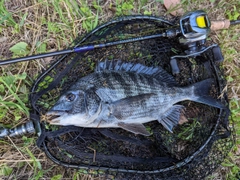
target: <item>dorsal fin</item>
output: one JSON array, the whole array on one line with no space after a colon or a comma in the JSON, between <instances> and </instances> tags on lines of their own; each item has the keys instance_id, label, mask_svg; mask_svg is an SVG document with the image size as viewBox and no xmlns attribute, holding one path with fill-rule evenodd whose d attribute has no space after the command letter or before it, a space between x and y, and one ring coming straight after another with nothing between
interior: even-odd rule
<instances>
[{"instance_id":1,"label":"dorsal fin","mask_svg":"<svg viewBox=\"0 0 240 180\"><path fill-rule=\"evenodd\" d=\"M162 82L164 82L168 84L169 85L176 85L176 82L173 76L170 75L170 74L160 67L148 67L139 63L123 62L119 60L106 60L103 62L99 62L95 69L95 72L110 71L119 71L132 72L136 73L149 75Z\"/></svg>"}]
</instances>

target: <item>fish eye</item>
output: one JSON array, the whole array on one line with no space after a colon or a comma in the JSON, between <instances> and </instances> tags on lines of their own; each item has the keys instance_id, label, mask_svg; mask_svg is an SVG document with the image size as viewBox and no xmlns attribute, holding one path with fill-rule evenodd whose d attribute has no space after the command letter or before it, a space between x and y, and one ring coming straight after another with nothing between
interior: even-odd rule
<instances>
[{"instance_id":1,"label":"fish eye","mask_svg":"<svg viewBox=\"0 0 240 180\"><path fill-rule=\"evenodd\" d=\"M74 100L76 96L74 94L70 93L66 95L66 100L70 102Z\"/></svg>"}]
</instances>

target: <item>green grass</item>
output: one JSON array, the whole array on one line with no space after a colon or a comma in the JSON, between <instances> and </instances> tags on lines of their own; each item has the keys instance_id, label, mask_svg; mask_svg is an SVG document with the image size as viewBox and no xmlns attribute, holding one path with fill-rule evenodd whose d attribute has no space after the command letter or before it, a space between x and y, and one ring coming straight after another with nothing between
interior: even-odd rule
<instances>
[{"instance_id":1,"label":"green grass","mask_svg":"<svg viewBox=\"0 0 240 180\"><path fill-rule=\"evenodd\" d=\"M5 94L0 97L1 107L1 114L2 118L0 119L3 119L9 111L12 111L16 120L18 120L21 118L21 114L29 115L29 110L26 106L26 104L28 100L28 91L26 83L27 84L28 83L26 79L27 75L26 73L19 74L15 75L10 75L12 74L7 75L6 73L2 73L2 75L0 78L0 88L1 94Z\"/></svg>"},{"instance_id":2,"label":"green grass","mask_svg":"<svg viewBox=\"0 0 240 180\"><path fill-rule=\"evenodd\" d=\"M225 57L225 61L224 66L227 74L228 86L228 93L230 98L230 107L232 115L233 120L235 125L236 137L236 144L233 149L229 156L222 165L227 168L226 179L234 180L236 177L240 178L240 157L239 159L240 153L240 112L239 95L240 77L239 79L240 70L239 66L240 58L239 37L240 30L239 26L237 27L233 27L228 30L221 31L218 35L220 39L220 43L223 53ZM228 19L233 20L237 20L240 16L239 12L240 4L239 2L231 2L231 9L229 4L225 4L227 9L225 10L225 14Z\"/></svg>"},{"instance_id":3,"label":"green grass","mask_svg":"<svg viewBox=\"0 0 240 180\"><path fill-rule=\"evenodd\" d=\"M7 59L22 56L63 49L69 47L72 41L80 35L90 31L98 25L113 17L122 15L141 14L154 15L158 16L167 15L165 10L162 5L162 1L157 0L150 2L146 0L131 1L125 1L119 0L115 1L81 0L47 0L11 1L0 0L0 59ZM0 140L0 150L1 154L0 165L0 177L8 177L11 179L51 179L55 180L60 179L64 176L73 179L89 179L88 175L81 171L66 169L53 164L50 160L47 160L45 156L35 145L36 137L25 137L18 139L9 139ZM36 77L47 65L51 58L31 62L19 63L15 65L4 66L0 67L0 126L9 127L13 127L26 121L29 115L28 96L31 85ZM239 73L240 55L239 40L240 28L239 25L226 30L211 33L211 38L221 46L225 58L224 67L227 75L228 85L227 87L230 100L230 106L234 122L237 135L236 145L233 149L229 156L222 165L223 170L219 170L213 179L218 177L224 179L234 179L239 170L240 162L240 109L239 98L240 94L239 90L240 82ZM189 1L183 0L182 5L185 11L200 9L206 10L211 19L215 19L228 18L232 20L239 19L240 2L233 0L226 1L222 0L218 1L214 0L208 1Z\"/></svg>"}]
</instances>

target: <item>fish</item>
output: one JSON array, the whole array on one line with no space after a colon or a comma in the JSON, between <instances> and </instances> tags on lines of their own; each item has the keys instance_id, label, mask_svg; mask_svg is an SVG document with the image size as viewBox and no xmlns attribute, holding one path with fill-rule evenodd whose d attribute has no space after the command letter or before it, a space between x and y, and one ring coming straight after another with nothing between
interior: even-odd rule
<instances>
[{"instance_id":1,"label":"fish","mask_svg":"<svg viewBox=\"0 0 240 180\"><path fill-rule=\"evenodd\" d=\"M182 87L177 84L175 78L166 71L160 67L149 67L139 63L124 62L119 60L107 60L97 64L94 72L81 78L64 93L60 97L50 110L46 114L52 118L48 122L53 125L60 125L64 126L71 125L88 128L121 128L132 133L147 136L151 135L143 124L149 122L156 120L164 126L168 131L173 132L173 128L179 123L180 116L184 111L184 106L176 103L188 100L204 104L221 109L226 109L225 105L218 100L208 95L214 79L210 78L185 87Z\"/></svg>"}]
</instances>

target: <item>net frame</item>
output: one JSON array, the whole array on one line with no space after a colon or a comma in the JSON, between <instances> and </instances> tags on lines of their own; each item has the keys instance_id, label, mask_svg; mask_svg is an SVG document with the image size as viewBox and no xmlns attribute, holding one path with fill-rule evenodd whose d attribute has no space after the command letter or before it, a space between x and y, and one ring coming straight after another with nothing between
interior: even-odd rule
<instances>
[{"instance_id":1,"label":"net frame","mask_svg":"<svg viewBox=\"0 0 240 180\"><path fill-rule=\"evenodd\" d=\"M211 173L211 170L215 169L227 154L227 153L231 148L234 137L231 135L232 131L229 127L228 121L229 113L223 110L220 110L217 120L208 137L203 144L199 147L194 152L178 161L173 161L173 165L159 169L143 170L116 168L109 167L70 163L62 161L54 155L48 142L61 134L68 133L67 130L71 132L82 130L81 128L72 127L64 128L54 131L53 130L47 131L45 122L41 124L42 133L38 140L38 145L54 163L70 168L84 169L94 175L101 175L103 170L105 175L119 179L123 177L133 178L141 178L186 179L191 178L200 179ZM100 26L82 38L76 39L74 43L74 47L85 45L93 44L100 39L106 38L105 41L109 42L114 41L116 37L114 36L108 40L108 34L117 28L121 29L121 27L130 26L138 21L140 27L141 21L146 26L143 34L139 32L139 36L132 35L129 29L129 33L137 39L138 38L137 42L141 42L144 47L144 42L151 43L150 41L140 39L144 35L150 35L153 33L161 33L165 30L177 26L176 21L170 21L163 18L148 16L128 16L115 19ZM44 72L40 75L34 84L31 91L32 93L30 97L33 110L31 115L33 120L40 121L40 114L46 112L47 109L38 104L40 98L52 90L74 65L78 59L82 59L84 55L75 53L72 55L64 55L60 57ZM214 75L218 87L217 90L221 94L225 86L225 82L222 70L219 64L214 61L214 57L210 49L199 57L193 59L198 63L199 59L204 59L204 66L207 70L211 65L211 70ZM203 161L209 157L209 150L215 143L222 139L227 139L226 151L219 161L213 162L210 169L204 168L202 164L197 161L197 159ZM62 74L55 79L50 82L43 88L39 90L40 85L44 82L50 73L59 68L66 67L54 73ZM164 42L170 46L166 48L175 48L183 54L183 50L178 48L179 44L176 39L165 39L161 38L155 41ZM154 27L160 27L160 30L156 29L149 32L146 30L147 24L154 24ZM184 66L185 62L193 60L189 58L187 59L181 59L179 67ZM227 96L226 93L223 93L222 100L228 106ZM73 83L77 80L75 79L60 91L63 92ZM162 47L161 52L167 52L170 50ZM124 45L125 40L117 37ZM164 68L170 72L170 66ZM179 79L184 79L185 78L180 76ZM186 82L181 85L188 85ZM196 82L199 77L195 77ZM103 52L107 52L106 48ZM198 168L194 168L197 164ZM212 44L212 41L207 43ZM168 58L171 55L167 54Z\"/></svg>"}]
</instances>

